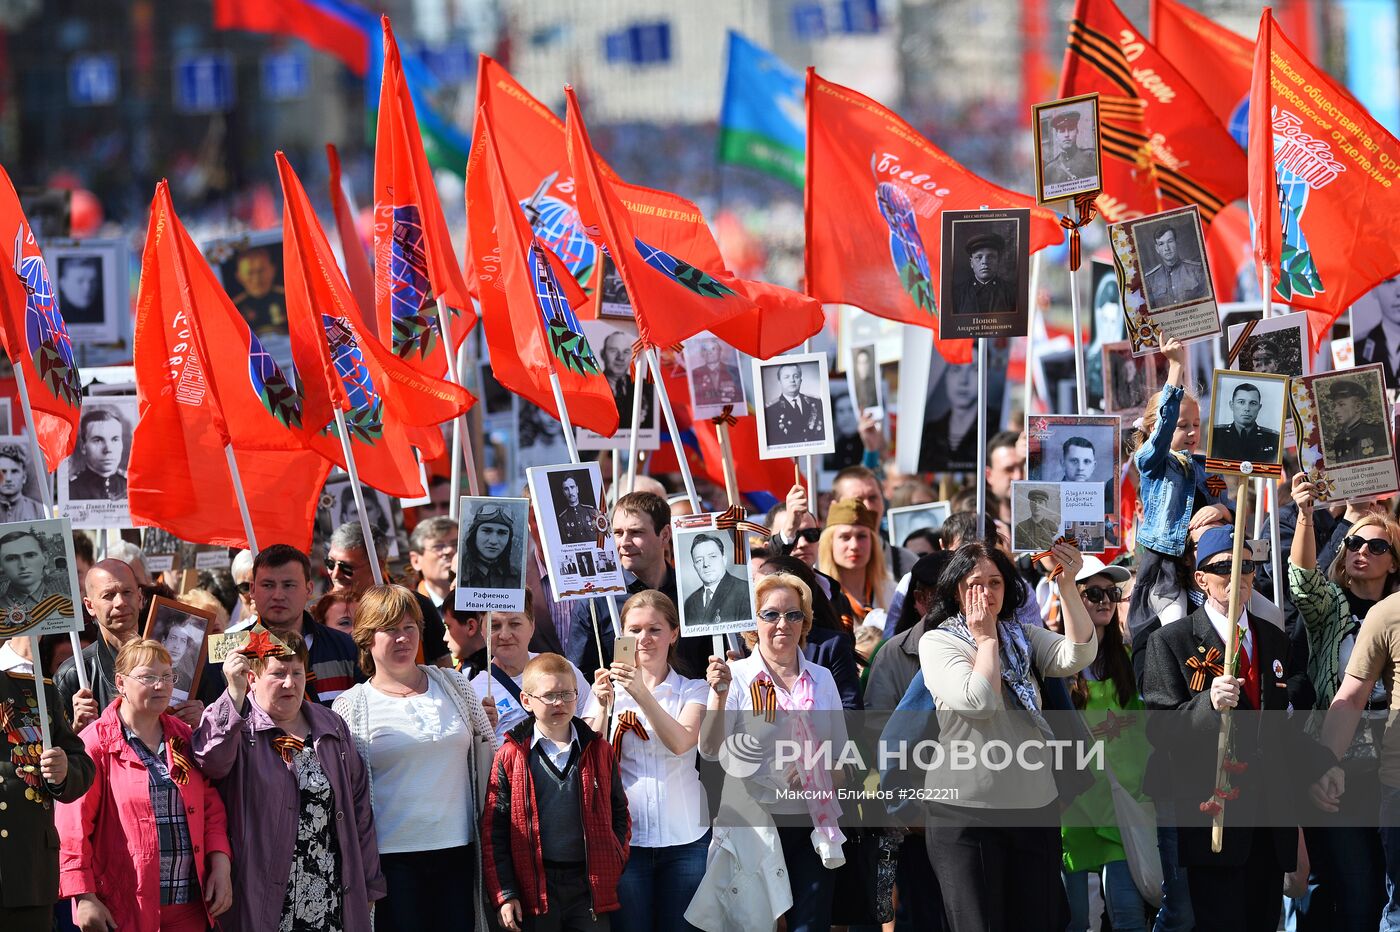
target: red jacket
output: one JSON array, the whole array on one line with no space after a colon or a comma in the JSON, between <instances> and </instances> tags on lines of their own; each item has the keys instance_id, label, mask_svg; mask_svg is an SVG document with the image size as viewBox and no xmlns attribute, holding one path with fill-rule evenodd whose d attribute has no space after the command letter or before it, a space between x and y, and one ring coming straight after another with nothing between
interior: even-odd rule
<instances>
[{"instance_id":1,"label":"red jacket","mask_svg":"<svg viewBox=\"0 0 1400 932\"><path fill-rule=\"evenodd\" d=\"M536 721L532 715L508 732L492 764L482 835L484 884L490 903L497 909L510 899L519 899L525 916L543 916L548 910L537 806L528 759ZM628 855L630 835L630 816L612 747L577 717L572 720L581 747L577 766L581 781L582 818L587 871L594 915L620 909L616 889Z\"/></svg>"},{"instance_id":2,"label":"red jacket","mask_svg":"<svg viewBox=\"0 0 1400 932\"><path fill-rule=\"evenodd\" d=\"M160 921L160 848L155 833L147 770L126 741L117 712L122 700L118 697L80 736L96 766L96 776L89 791L77 802L57 805L56 821L60 839L60 896L65 898L95 892L123 932L158 932ZM188 763L188 781L180 787L199 884L190 896L202 904L209 857L215 852L230 854L224 807L218 793L194 764L190 727L168 713L159 718L166 738L166 763L171 766L172 739L179 740Z\"/></svg>"}]
</instances>

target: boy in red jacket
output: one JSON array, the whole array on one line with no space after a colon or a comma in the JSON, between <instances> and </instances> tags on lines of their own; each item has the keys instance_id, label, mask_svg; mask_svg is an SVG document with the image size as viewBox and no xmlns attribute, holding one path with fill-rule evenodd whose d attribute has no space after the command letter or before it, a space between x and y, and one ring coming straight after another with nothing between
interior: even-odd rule
<instances>
[{"instance_id":1,"label":"boy in red jacket","mask_svg":"<svg viewBox=\"0 0 1400 932\"><path fill-rule=\"evenodd\" d=\"M607 930L611 926L605 913L619 909L616 888L628 855L630 818L612 747L574 715L577 682L568 660L549 652L533 658L523 670L520 702L531 716L508 732L492 764L483 831L485 887L502 926L511 932L557 930Z\"/></svg>"}]
</instances>

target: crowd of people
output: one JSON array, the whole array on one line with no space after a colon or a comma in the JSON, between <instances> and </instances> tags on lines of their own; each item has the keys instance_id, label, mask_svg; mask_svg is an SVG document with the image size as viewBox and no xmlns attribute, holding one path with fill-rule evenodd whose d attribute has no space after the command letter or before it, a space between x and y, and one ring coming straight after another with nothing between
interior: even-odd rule
<instances>
[{"instance_id":1,"label":"crowd of people","mask_svg":"<svg viewBox=\"0 0 1400 932\"><path fill-rule=\"evenodd\" d=\"M1025 446L1014 433L990 438L983 515L967 490L952 496L943 526L889 539L887 507L937 499L932 488L891 468L879 430L862 429L865 452L818 495L797 484L747 540L755 626L718 656L708 637L682 637L671 520L691 505L650 475L612 496L609 516L627 590L614 597L624 652L602 605L557 600L532 529L523 611L486 613L456 609L458 522L445 515L417 514L397 583L382 540L366 541L358 521L335 528L315 557L283 543L236 555L227 576L177 596L215 611L211 631L237 635L223 662L206 661L195 692L177 703L171 653L141 633L151 598L176 595L173 578L147 573L139 548L75 542L89 635L80 655L63 658L66 638L43 644L50 740L43 742L28 639L0 645L0 720L11 746L0 766L0 928L7 930L356 930L753 929L1085 930L1400 929L1400 807L1400 743L1386 732L1400 647L1400 526L1388 502L1323 509L1315 481L1299 472L1288 479L1292 501L1276 510L1287 568L1273 579L1266 556L1234 538L1236 510L1252 501L1207 479L1200 447L1201 408L1186 386L1184 347L1167 344L1167 376L1127 445L1122 547L1095 556L1062 539L1037 555L1010 551L1009 487L1024 475ZM842 745L849 712L935 712L937 743L1041 748L1016 766L946 773L902 828L869 828L837 800L865 777L831 759L745 784L753 808L744 820L717 818L705 761L723 761L736 739ZM1046 740L1073 733L1103 740L1107 763L1097 775L1049 766ZM1225 786L1217 780L1216 740L1223 712L1236 710ZM1212 845L1212 815L1224 806L1223 845ZM1225 663L1233 625L1241 647L1237 670Z\"/></svg>"}]
</instances>

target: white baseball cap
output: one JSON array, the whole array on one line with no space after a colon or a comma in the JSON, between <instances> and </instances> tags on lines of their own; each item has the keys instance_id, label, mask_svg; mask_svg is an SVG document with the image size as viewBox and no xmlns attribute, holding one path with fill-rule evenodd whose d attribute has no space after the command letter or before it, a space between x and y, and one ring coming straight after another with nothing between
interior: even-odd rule
<instances>
[{"instance_id":1,"label":"white baseball cap","mask_svg":"<svg viewBox=\"0 0 1400 932\"><path fill-rule=\"evenodd\" d=\"M1076 582L1082 582L1097 575L1104 575L1110 578L1114 583L1123 583L1130 579L1132 574L1127 568L1116 565L1106 565L1097 557L1091 554L1086 554L1083 558L1083 566L1075 578Z\"/></svg>"}]
</instances>

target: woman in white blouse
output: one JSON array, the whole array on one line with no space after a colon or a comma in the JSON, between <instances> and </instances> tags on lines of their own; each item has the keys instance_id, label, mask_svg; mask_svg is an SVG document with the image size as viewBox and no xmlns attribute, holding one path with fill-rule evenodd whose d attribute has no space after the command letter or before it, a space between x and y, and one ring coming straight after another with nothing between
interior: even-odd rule
<instances>
[{"instance_id":1,"label":"woman in white blouse","mask_svg":"<svg viewBox=\"0 0 1400 932\"><path fill-rule=\"evenodd\" d=\"M1021 624L1015 617L1026 595L1013 564L1000 550L977 541L958 548L941 575L929 619L932 627L919 641L920 668L938 709L939 743L951 763L953 748L971 748L986 765L967 767L952 765L928 769L927 786L932 795L925 835L930 860L944 898L945 926L952 932L991 929L1056 932L1067 928L1068 905L1060 878L1061 852L1058 794L1052 764L1053 733L1045 716L1041 688L1042 678L1072 676L1089 665L1097 654L1096 631L1074 580L1084 560L1073 545L1056 543L1051 554L1061 570L1055 578L1063 608L1064 635ZM1073 766L1074 750L1063 756Z\"/></svg>"},{"instance_id":2,"label":"woman in white blouse","mask_svg":"<svg viewBox=\"0 0 1400 932\"><path fill-rule=\"evenodd\" d=\"M707 693L705 681L683 678L672 666L680 631L676 605L658 590L645 590L630 596L621 610L622 635L637 638L636 667L616 660L609 668L596 671L594 690L584 717L598 734L607 734L609 701L614 700L616 716L612 738L632 820L631 852L617 889L622 909L610 915L617 932L693 929L683 915L704 875L710 834L707 798L695 765L695 751Z\"/></svg>"},{"instance_id":3,"label":"woman in white blouse","mask_svg":"<svg viewBox=\"0 0 1400 932\"><path fill-rule=\"evenodd\" d=\"M416 596L404 586L390 585L369 588L356 606L352 635L359 649L361 666L369 679L338 696L332 707L346 722L369 771L371 797L387 896L375 904L375 931L432 929L466 932L487 928L476 878L481 876L479 833L480 802L486 789L477 782L498 746L486 708L461 673L415 662L424 624Z\"/></svg>"}]
</instances>

